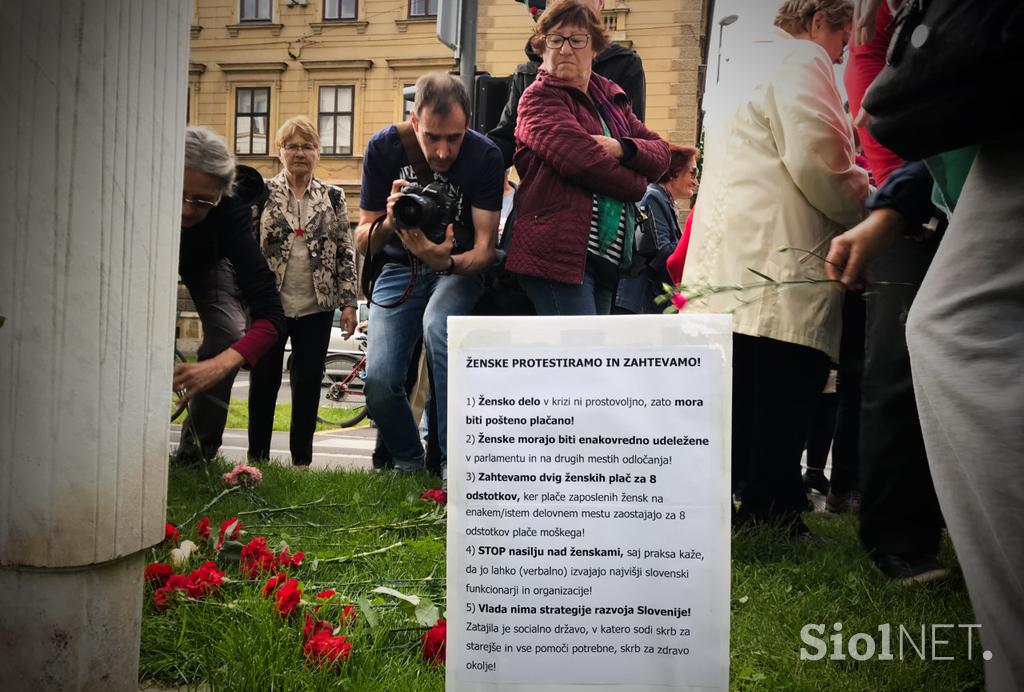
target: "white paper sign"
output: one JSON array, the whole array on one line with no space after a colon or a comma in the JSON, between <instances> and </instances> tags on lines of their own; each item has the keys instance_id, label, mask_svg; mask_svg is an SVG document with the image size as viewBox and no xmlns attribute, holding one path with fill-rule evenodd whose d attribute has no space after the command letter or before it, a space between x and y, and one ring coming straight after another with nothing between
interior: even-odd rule
<instances>
[{"instance_id":1,"label":"white paper sign","mask_svg":"<svg viewBox=\"0 0 1024 692\"><path fill-rule=\"evenodd\" d=\"M448 690L566 690L578 685L600 685L622 690L727 689L730 555L729 458L731 394L731 319L721 315L551 318L453 318L449 320L449 467L447 683Z\"/></svg>"}]
</instances>

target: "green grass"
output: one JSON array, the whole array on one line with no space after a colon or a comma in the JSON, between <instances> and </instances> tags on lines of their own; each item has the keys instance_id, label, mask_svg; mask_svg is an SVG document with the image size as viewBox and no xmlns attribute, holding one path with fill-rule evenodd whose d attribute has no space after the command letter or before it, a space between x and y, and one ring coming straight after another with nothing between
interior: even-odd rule
<instances>
[{"instance_id":1,"label":"green grass","mask_svg":"<svg viewBox=\"0 0 1024 692\"><path fill-rule=\"evenodd\" d=\"M983 677L979 643L975 632L972 649L973 661L967 661L965 629L952 629L939 632L951 642L937 651L941 655L956 655L955 661L922 661L905 645L903 661L857 661L847 656L847 660L800 661L800 630L807 623L825 624L824 640L834 634L833 624L841 621L844 645L850 635L864 631L880 642L879 625L890 622L893 632L893 653L898 656L896 633L900 624L919 636L922 623L930 629L932 624L968 624L976 621L959 571L949 580L914 586L894 585L874 570L858 542L856 518L814 514L806 522L826 544L817 546L788 541L769 529L745 530L733 535L733 551L730 688L737 690L793 690L934 691L983 690ZM956 558L947 539L939 557L947 564L955 564Z\"/></svg>"},{"instance_id":2,"label":"green grass","mask_svg":"<svg viewBox=\"0 0 1024 692\"><path fill-rule=\"evenodd\" d=\"M380 597L372 608L381 621L372 629L362 615L348 638L354 643L350 661L340 668L324 670L309 669L302 654L301 617L284 624L272 610L272 599L261 597L259 589L267 577L247 582L235 565L224 569L234 581L223 586L221 595L198 601L184 601L161 613L152 604L153 588L146 587L139 677L143 682L167 687L207 685L214 690L382 690L408 692L444 689L444 670L422 660L419 638L425 629L396 607L396 599ZM436 484L430 477L346 472L305 472L278 465L264 465L264 482L252 493L241 491L225 496L204 514L212 519L214 535L222 520L239 515L248 534L240 539L246 543L254 535L266 536L271 547L285 540L293 551L304 550L307 557L300 567L286 570L303 583L305 601L322 589L335 588L349 604L381 585L432 599L444 611L445 562L443 517L427 502L416 499L421 491ZM218 476L229 466L213 463L208 473L202 469L172 468L168 493L168 520L176 524L185 521L224 490ZM338 563L317 565L315 561L351 555L400 544L382 553ZM286 512L240 515L241 512L313 503L323 498L318 504ZM151 549L148 561L168 562L168 547ZM410 521L417 525L399 531L372 527ZM323 609L319 616L338 620L338 606ZM195 537L193 524L182 528L182 536L206 545ZM332 529L360 526L368 527L335 533ZM200 564L211 552L209 548L192 566Z\"/></svg>"},{"instance_id":3,"label":"green grass","mask_svg":"<svg viewBox=\"0 0 1024 692\"><path fill-rule=\"evenodd\" d=\"M943 583L913 587L892 585L874 571L857 542L855 519L811 515L807 524L827 542L817 546L787 541L770 529L746 530L733 536L730 688L737 690L820 690L909 691L982 690L982 669L976 637L973 662L965 659L964 629L946 631L951 642L942 652L957 654L955 661L800 661L800 628L807 623L825 623L827 638L834 622L843 622L843 634L874 633L884 623L920 630L920 624L976 622L960 576ZM350 603L381 585L431 598L443 611L445 599L444 523L428 503L415 499L422 490L437 484L430 477L336 471L311 472L271 464L264 467L264 482L254 493L234 492L205 512L214 522L214 532L224 518L255 511L240 517L250 535L265 535L272 547L282 540L307 554L302 566L288 572L302 581L307 595L328 587L337 589ZM152 607L152 588L146 588L140 675L146 683L168 686L208 685L215 690L358 690L396 692L445 689L443 671L423 661L419 649L420 626L391 599L379 598L372 608L381 621L372 629L362 615L350 638L354 645L350 662L339 669L319 671L307 668L302 655L300 623L282 624L258 589L264 581L244 582L236 566L225 569L233 580L217 598L181 603L162 613ZM224 490L218 475L228 466L215 464L207 474L205 470L172 468L168 496L168 519L175 524L185 521ZM346 562L315 565L314 561L386 548L400 542L401 546ZM315 502L321 503L285 512L256 511ZM150 560L166 560L167 548L151 550ZM941 557L948 564L956 563L948 542ZM181 536L195 539L190 525ZM386 528L402 522L406 529Z\"/></svg>"}]
</instances>

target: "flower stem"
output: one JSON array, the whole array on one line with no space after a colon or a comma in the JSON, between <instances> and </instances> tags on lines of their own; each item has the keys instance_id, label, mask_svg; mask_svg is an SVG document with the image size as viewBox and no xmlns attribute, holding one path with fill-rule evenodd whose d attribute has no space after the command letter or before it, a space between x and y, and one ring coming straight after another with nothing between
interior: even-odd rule
<instances>
[{"instance_id":1,"label":"flower stem","mask_svg":"<svg viewBox=\"0 0 1024 692\"><path fill-rule=\"evenodd\" d=\"M404 543L400 541L388 546L378 549L350 555L317 560L318 564L337 563L346 562L358 558L365 557L386 552L405 545Z\"/></svg>"},{"instance_id":2,"label":"flower stem","mask_svg":"<svg viewBox=\"0 0 1024 692\"><path fill-rule=\"evenodd\" d=\"M179 525L179 528L185 528L187 527L200 516L207 512L212 507L224 497L239 490L239 486L233 486L224 490L215 497L201 509L190 517L184 522Z\"/></svg>"}]
</instances>

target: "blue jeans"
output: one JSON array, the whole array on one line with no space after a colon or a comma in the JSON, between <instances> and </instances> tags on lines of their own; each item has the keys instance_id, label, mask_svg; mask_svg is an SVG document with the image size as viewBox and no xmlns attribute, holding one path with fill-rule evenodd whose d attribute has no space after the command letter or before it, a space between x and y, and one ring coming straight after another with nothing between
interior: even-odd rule
<instances>
[{"instance_id":1,"label":"blue jeans","mask_svg":"<svg viewBox=\"0 0 1024 692\"><path fill-rule=\"evenodd\" d=\"M391 308L379 307L397 301L406 290L411 274L410 267L395 263L388 263L375 283L370 310L365 386L367 406L381 436L391 453L396 469L408 471L422 470L424 466L424 450L417 423L413 418L404 384L414 346L422 334L437 400L437 426L441 455L442 477L446 476L447 434L447 317L469 315L482 292L482 275L439 276L425 267L419 268L414 287L403 303Z\"/></svg>"},{"instance_id":2,"label":"blue jeans","mask_svg":"<svg viewBox=\"0 0 1024 692\"><path fill-rule=\"evenodd\" d=\"M524 275L517 275L520 285L532 301L537 314L541 316L584 315L607 315L611 313L613 291L612 287L604 287L596 283L592 274L589 270L584 273L583 283L579 285L562 283L557 281Z\"/></svg>"}]
</instances>

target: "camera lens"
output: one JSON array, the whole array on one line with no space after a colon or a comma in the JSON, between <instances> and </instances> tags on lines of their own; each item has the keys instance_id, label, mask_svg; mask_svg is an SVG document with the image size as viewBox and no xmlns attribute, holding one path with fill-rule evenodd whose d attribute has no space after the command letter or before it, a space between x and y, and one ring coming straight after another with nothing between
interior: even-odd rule
<instances>
[{"instance_id":1,"label":"camera lens","mask_svg":"<svg viewBox=\"0 0 1024 692\"><path fill-rule=\"evenodd\" d=\"M412 228L421 227L422 222L426 211L425 204L426 200L418 195L412 194L407 194L396 200L393 209L396 225L401 228Z\"/></svg>"}]
</instances>

